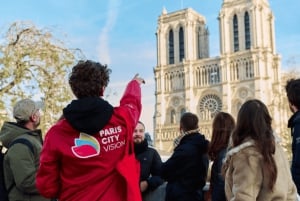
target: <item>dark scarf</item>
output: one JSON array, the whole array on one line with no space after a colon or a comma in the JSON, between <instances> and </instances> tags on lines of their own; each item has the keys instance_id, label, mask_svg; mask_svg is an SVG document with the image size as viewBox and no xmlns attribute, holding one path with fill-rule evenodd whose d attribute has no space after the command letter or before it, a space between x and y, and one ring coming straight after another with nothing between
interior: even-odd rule
<instances>
[{"instance_id":1,"label":"dark scarf","mask_svg":"<svg viewBox=\"0 0 300 201\"><path fill-rule=\"evenodd\" d=\"M195 133L198 133L199 131L198 127L197 129L186 131L182 132L177 138L175 138L173 143L174 143L173 145L175 149L180 143L180 142L182 139L183 138L187 135Z\"/></svg>"}]
</instances>

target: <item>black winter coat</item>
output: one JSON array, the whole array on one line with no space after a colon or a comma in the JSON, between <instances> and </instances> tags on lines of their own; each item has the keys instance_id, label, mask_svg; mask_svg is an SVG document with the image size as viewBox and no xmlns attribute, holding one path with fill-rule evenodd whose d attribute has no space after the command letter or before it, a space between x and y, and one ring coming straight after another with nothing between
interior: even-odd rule
<instances>
[{"instance_id":1,"label":"black winter coat","mask_svg":"<svg viewBox=\"0 0 300 201\"><path fill-rule=\"evenodd\" d=\"M213 201L226 201L225 190L225 184L224 179L221 172L222 172L222 168L223 160L225 157L227 150L228 149L224 148L218 154L216 158L213 163L211 170L211 177L210 184L212 188L211 196L212 200Z\"/></svg>"},{"instance_id":2,"label":"black winter coat","mask_svg":"<svg viewBox=\"0 0 300 201\"><path fill-rule=\"evenodd\" d=\"M297 188L297 191L299 195L300 193L300 111L298 111L292 115L288 122L288 127L291 128L292 142L292 160L291 171L293 180Z\"/></svg>"},{"instance_id":3,"label":"black winter coat","mask_svg":"<svg viewBox=\"0 0 300 201\"><path fill-rule=\"evenodd\" d=\"M193 133L187 135L182 138L178 146L174 149L174 153L172 155L162 166L162 177L167 181L166 196L166 201L203 201L202 190L206 183L209 162L207 153L208 147L208 142L202 134L198 133Z\"/></svg>"},{"instance_id":4,"label":"black winter coat","mask_svg":"<svg viewBox=\"0 0 300 201\"><path fill-rule=\"evenodd\" d=\"M153 148L149 147L148 146L147 140L145 140L140 144L136 144L134 145L135 155L137 159L140 163L141 168L140 181L145 181L145 179L148 183L148 188L146 192L144 193L148 193L147 192L155 189L163 183L164 183L164 181L161 177L161 169L162 161L160 156L157 151Z\"/></svg>"}]
</instances>

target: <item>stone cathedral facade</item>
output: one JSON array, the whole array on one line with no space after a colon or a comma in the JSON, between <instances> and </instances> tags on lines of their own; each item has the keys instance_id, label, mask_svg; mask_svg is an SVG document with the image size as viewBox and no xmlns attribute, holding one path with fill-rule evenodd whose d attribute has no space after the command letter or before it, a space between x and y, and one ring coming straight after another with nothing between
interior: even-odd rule
<instances>
[{"instance_id":1,"label":"stone cathedral facade","mask_svg":"<svg viewBox=\"0 0 300 201\"><path fill-rule=\"evenodd\" d=\"M179 122L181 114L187 111L198 114L200 131L210 139L213 118L220 111L229 112L236 118L240 106L247 100L255 98L262 100L267 106L273 117L273 127L276 132L281 133L286 129L286 123L289 116L287 106L284 102L285 94L281 80L281 56L276 52L274 18L268 0L224 0L218 15L220 40L220 56L210 58L209 51L209 34L205 17L190 8L169 13L164 9L159 17L156 35L157 39L157 65L154 69L156 87L155 92L156 98L154 120L154 143L157 148L164 151L171 152L173 147L173 139L179 135Z\"/></svg>"}]
</instances>

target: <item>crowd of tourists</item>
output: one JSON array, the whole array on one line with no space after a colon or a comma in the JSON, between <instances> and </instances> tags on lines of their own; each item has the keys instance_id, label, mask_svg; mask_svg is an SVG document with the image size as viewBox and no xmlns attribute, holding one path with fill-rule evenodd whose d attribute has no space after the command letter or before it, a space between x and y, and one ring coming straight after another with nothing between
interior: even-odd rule
<instances>
[{"instance_id":1,"label":"crowd of tourists","mask_svg":"<svg viewBox=\"0 0 300 201\"><path fill-rule=\"evenodd\" d=\"M43 136L38 127L40 123L42 105L30 99L21 99L14 105L13 112L14 122L4 122L0 132L1 147L6 147L3 160L3 174L4 188L0 195L6 195L8 201L41 201L46 200L73 201L224 201L276 201L297 201L300 187L300 79L288 80L285 87L290 109L293 114L287 123L291 130L292 142L292 159L290 164L281 145L279 136L272 127L272 117L263 101L251 98L242 104L236 118L223 110L213 117L211 139L207 139L199 129L199 119L193 111L182 113L178 127L178 135L174 141L173 152L167 160L163 161L157 150L148 143L144 122L140 121L142 92L141 85L146 82L137 74L128 83L118 106L113 106L102 97L109 82L111 70L107 66L95 61L79 61L73 68L68 80L71 89L76 98L63 108L61 117L57 121Z\"/></svg>"}]
</instances>

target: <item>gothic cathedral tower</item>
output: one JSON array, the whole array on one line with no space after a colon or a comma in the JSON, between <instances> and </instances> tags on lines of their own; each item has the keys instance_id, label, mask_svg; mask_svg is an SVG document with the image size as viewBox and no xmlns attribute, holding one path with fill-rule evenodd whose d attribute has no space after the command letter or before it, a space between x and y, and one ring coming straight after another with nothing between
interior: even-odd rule
<instances>
[{"instance_id":1,"label":"gothic cathedral tower","mask_svg":"<svg viewBox=\"0 0 300 201\"><path fill-rule=\"evenodd\" d=\"M200 119L199 129L210 139L212 121L215 115L220 111L230 112L235 118L241 105L247 100L255 98L262 100L268 107L273 116L274 124L279 131L282 127L281 112L277 106L281 100L279 93L281 89L280 80L280 57L276 52L274 22L274 17L267 0L224 0L219 15L220 41L220 57L209 58L209 34L205 17L199 14L190 8L170 13L164 10L158 20L157 35L157 65L154 70L156 86L156 99L154 119L155 145L160 150L171 151L174 138L179 135L179 122L181 114L186 111L196 113Z\"/></svg>"}]
</instances>

